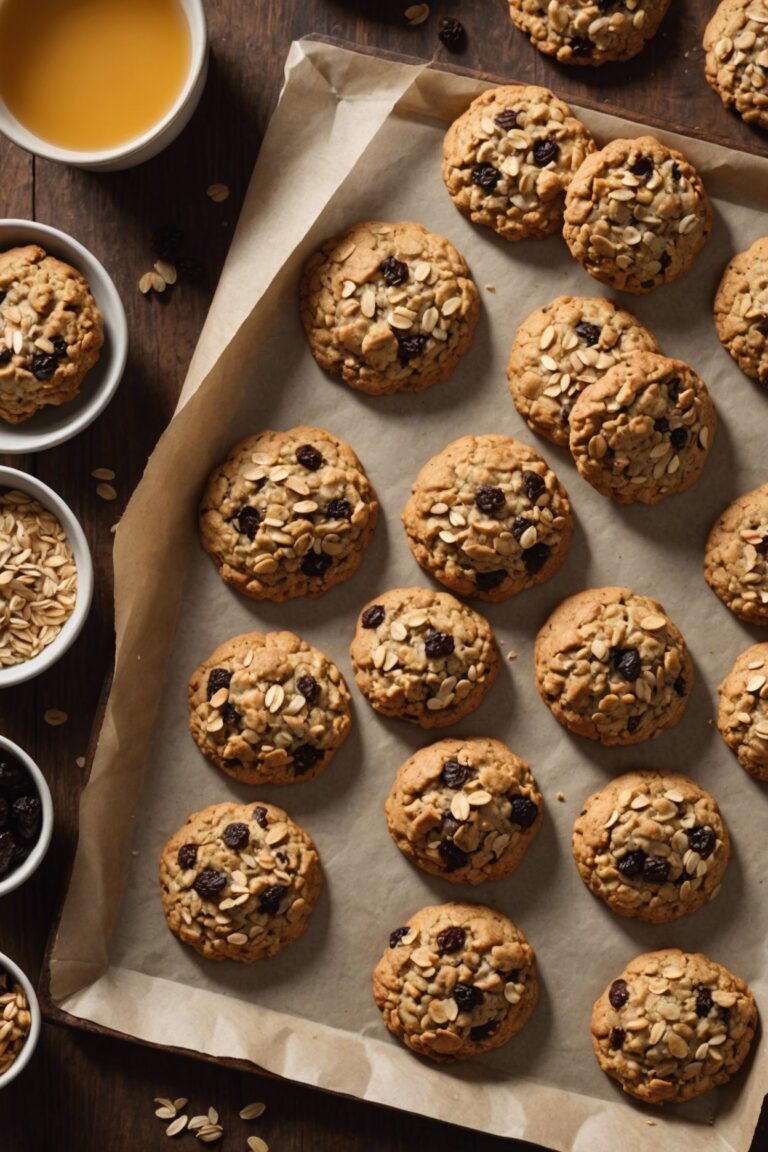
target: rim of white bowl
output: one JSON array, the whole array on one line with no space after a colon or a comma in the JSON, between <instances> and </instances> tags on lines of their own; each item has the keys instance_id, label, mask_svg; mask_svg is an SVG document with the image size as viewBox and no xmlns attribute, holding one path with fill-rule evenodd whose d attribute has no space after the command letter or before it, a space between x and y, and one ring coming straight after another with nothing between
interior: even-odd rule
<instances>
[{"instance_id":1,"label":"rim of white bowl","mask_svg":"<svg viewBox=\"0 0 768 1152\"><path fill-rule=\"evenodd\" d=\"M0 466L0 488L18 489L31 495L56 516L62 527L74 554L78 577L77 597L73 611L56 638L34 658L20 663L0 668L0 689L27 681L39 675L53 665L70 647L83 627L89 611L93 593L93 566L89 547L83 529L71 509L56 492L34 476L10 467Z\"/></svg>"},{"instance_id":2,"label":"rim of white bowl","mask_svg":"<svg viewBox=\"0 0 768 1152\"><path fill-rule=\"evenodd\" d=\"M24 766L32 778L41 803L42 819L39 837L32 851L25 861L5 878L0 878L0 897L20 887L36 870L45 856L51 841L54 819L53 803L49 787L38 765L21 747L5 736L0 735L0 750L6 749Z\"/></svg>"},{"instance_id":3,"label":"rim of white bowl","mask_svg":"<svg viewBox=\"0 0 768 1152\"><path fill-rule=\"evenodd\" d=\"M0 99L0 131L23 149L47 159L75 166L97 165L131 157L169 129L181 114L193 92L206 62L208 47L207 26L203 0L178 0L188 25L190 36L190 58L185 82L176 100L164 117L144 133L114 148L84 151L59 147L38 136L23 125L13 114L2 99Z\"/></svg>"},{"instance_id":4,"label":"rim of white bowl","mask_svg":"<svg viewBox=\"0 0 768 1152\"><path fill-rule=\"evenodd\" d=\"M128 354L128 328L124 306L114 283L103 265L93 253L72 236L50 225L17 218L2 218L0 222L0 251L26 243L37 243L51 254L73 265L86 279L104 319L105 340L99 359L85 379L79 395L61 406L47 406L18 426L0 421L0 452L13 455L34 453L52 448L72 438L91 424L104 410L112 399L123 376ZM48 430L35 431L35 420L58 418L55 426ZM100 384L89 392L89 376L100 371L104 374Z\"/></svg>"},{"instance_id":5,"label":"rim of white bowl","mask_svg":"<svg viewBox=\"0 0 768 1152\"><path fill-rule=\"evenodd\" d=\"M0 968L4 969L10 976L22 986L27 997L31 1018L30 1029L20 1053L9 1069L4 1073L0 1074L0 1089L5 1087L20 1074L30 1061L38 1042L41 1029L41 1013L36 993L29 979L20 967L4 953L0 952Z\"/></svg>"}]
</instances>

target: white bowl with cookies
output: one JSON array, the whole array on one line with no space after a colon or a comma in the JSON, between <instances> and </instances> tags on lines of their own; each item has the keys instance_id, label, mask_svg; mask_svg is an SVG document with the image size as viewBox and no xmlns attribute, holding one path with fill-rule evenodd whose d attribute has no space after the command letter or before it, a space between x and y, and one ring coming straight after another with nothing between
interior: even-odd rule
<instances>
[{"instance_id":1,"label":"white bowl with cookies","mask_svg":"<svg viewBox=\"0 0 768 1152\"><path fill-rule=\"evenodd\" d=\"M93 589L93 567L89 548L80 524L66 503L49 487L31 475L8 467L0 467L0 689L30 680L49 668L65 653L80 632L89 612Z\"/></svg>"},{"instance_id":2,"label":"white bowl with cookies","mask_svg":"<svg viewBox=\"0 0 768 1152\"><path fill-rule=\"evenodd\" d=\"M128 345L127 324L124 309L115 285L98 259L74 238L50 226L20 219L0 220L0 452L11 454L35 453L58 445L78 434L98 417L115 394L124 370Z\"/></svg>"}]
</instances>

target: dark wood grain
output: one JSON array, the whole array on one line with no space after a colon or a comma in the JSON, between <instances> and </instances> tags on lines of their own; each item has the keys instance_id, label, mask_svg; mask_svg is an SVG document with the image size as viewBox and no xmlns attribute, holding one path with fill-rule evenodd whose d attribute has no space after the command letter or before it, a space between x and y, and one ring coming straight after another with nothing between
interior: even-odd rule
<instances>
[{"instance_id":1,"label":"dark wood grain","mask_svg":"<svg viewBox=\"0 0 768 1152\"><path fill-rule=\"evenodd\" d=\"M51 785L57 815L54 841L43 867L22 889L0 901L0 946L36 978L77 835L77 800L84 772L75 763L85 752L101 688L113 656L111 528L141 474L150 450L172 413L223 260L259 145L279 93L284 59L292 39L315 32L411 56L456 63L488 73L547 85L565 96L603 104L768 153L768 139L725 111L704 80L701 34L714 2L676 0L657 38L635 62L597 70L569 70L537 54L509 23L506 0L437 0L425 25L410 29L402 19L407 0L206 0L212 48L210 76L200 108L181 137L162 155L134 171L98 176L36 161L0 138L0 203L5 216L33 217L67 230L98 254L116 281L128 313L132 349L124 381L109 410L78 439L36 458L3 461L34 472L59 491L77 513L89 538L96 567L96 595L88 626L71 652L44 677L0 696L0 729L35 755ZM38 1055L28 1071L0 1095L0 1146L9 1152L38 1152L46 1148L123 1151L164 1147L163 1127L153 1114L154 1095L188 1096L195 1111L216 1105L227 1132L224 1148L244 1148L247 1132L257 1131L282 1152L415 1152L419 1150L502 1152L510 1143L276 1081L46 1024ZM186 230L188 251L207 268L202 285L178 285L166 298L143 299L135 285L152 260L151 231L171 221ZM460 17L468 31L467 51L452 58L436 39L440 16ZM115 469L119 496L115 504L99 501L89 472L100 465ZM237 1118L238 1108L253 1098L266 1100L269 1111L250 1129ZM231 198L218 206L207 199L204 189L215 180L230 185ZM62 728L48 728L41 717L48 706L66 709L70 720ZM768 1125L762 1124L753 1152L768 1147ZM147 573L148 588L162 573Z\"/></svg>"}]
</instances>

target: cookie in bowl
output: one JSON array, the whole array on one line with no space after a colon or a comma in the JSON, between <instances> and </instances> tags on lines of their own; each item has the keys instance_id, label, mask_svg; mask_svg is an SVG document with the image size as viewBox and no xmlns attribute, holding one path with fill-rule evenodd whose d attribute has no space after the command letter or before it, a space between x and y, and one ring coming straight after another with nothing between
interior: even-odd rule
<instances>
[{"instance_id":1,"label":"cookie in bowl","mask_svg":"<svg viewBox=\"0 0 768 1152\"><path fill-rule=\"evenodd\" d=\"M85 278L69 264L49 254L36 243L0 252L0 419L10 424L23 423L47 405L59 405L76 398L87 374L97 361L104 339L102 316Z\"/></svg>"}]
</instances>

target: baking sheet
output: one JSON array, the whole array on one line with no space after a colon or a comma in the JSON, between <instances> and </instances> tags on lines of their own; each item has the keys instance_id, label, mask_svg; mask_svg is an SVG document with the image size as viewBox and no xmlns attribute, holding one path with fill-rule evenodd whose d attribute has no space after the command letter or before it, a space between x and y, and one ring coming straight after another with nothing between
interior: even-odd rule
<instances>
[{"instance_id":1,"label":"baking sheet","mask_svg":"<svg viewBox=\"0 0 768 1152\"><path fill-rule=\"evenodd\" d=\"M768 1079L764 1044L736 1084L662 1116L632 1103L600 1072L591 1054L587 1023L592 1000L634 953L667 945L702 950L747 978L764 1006L768 981L764 943L768 918L760 887L768 862L762 826L766 793L739 768L713 728L716 685L753 636L708 592L700 571L707 528L729 499L767 479L763 447L767 397L741 375L717 341L711 318L711 298L725 260L760 234L768 195L768 161L665 134L700 167L715 204L714 237L688 278L628 305L656 332L664 351L690 361L711 388L722 421L706 471L692 490L655 508L615 507L580 480L565 451L537 443L568 488L578 520L569 560L555 579L502 605L478 605L495 627L503 652L517 651L479 710L449 732L500 737L532 764L546 801L545 825L520 868L509 880L471 890L425 876L406 863L389 838L380 810L398 763L435 736L376 716L355 691L353 735L323 777L287 789L240 787L201 758L186 729L186 682L191 671L221 640L251 628L290 627L329 653L352 683L347 651L358 607L380 588L429 582L411 557L398 519L412 480L423 461L461 433L501 431L535 443L508 397L503 369L514 330L531 309L560 293L600 294L601 288L571 260L560 238L511 245L459 217L441 185L439 158L444 127L485 86L473 79L376 59L324 44L299 41L288 56L284 94L266 137L232 248L175 417L161 440L117 532L115 556L117 648L115 677L89 785L82 798L78 855L51 962L51 996L68 1013L146 1040L256 1062L277 1074L495 1133L580 1152L602 1152L649 1141L662 1152L693 1140L697 1149L747 1150ZM297 280L302 261L323 239L360 218L415 219L450 237L467 258L484 297L475 345L448 382L417 396L367 398L324 376L308 353L296 310ZM242 434L300 423L317 423L349 441L361 456L384 505L375 539L357 576L316 602L250 603L222 584L197 543L195 507L207 472ZM328 883L305 936L273 960L250 966L207 963L166 932L157 891L156 861L161 845L193 809L232 797L283 804L316 838ZM512 1044L469 1064L439 1070L416 1059L385 1033L370 993L370 972L392 928L425 903L467 897L511 914L537 950L543 995L531 1022ZM532 647L536 631L559 599L584 587L624 583L660 599L688 638L698 681L682 724L656 741L628 749L604 749L563 732L540 702L532 680ZM570 859L570 826L585 797L613 775L637 766L686 770L715 793L734 834L734 853L719 900L690 919L665 927L622 921L587 894ZM598 140L643 133L640 125L584 111Z\"/></svg>"}]
</instances>

